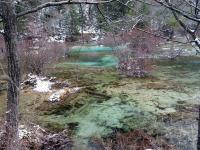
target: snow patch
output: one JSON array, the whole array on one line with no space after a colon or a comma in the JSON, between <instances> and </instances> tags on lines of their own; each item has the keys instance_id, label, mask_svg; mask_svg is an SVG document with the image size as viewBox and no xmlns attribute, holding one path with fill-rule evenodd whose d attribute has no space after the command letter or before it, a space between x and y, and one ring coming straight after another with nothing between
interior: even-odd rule
<instances>
[{"instance_id":1,"label":"snow patch","mask_svg":"<svg viewBox=\"0 0 200 150\"><path fill-rule=\"evenodd\" d=\"M98 35L96 36L90 39L93 41L98 41L98 40L100 37Z\"/></svg>"},{"instance_id":2,"label":"snow patch","mask_svg":"<svg viewBox=\"0 0 200 150\"><path fill-rule=\"evenodd\" d=\"M74 88L69 88L61 89L57 91L50 96L48 100L51 102L56 102L60 101L62 96L66 94L74 94L80 91L82 89L80 87L76 87Z\"/></svg>"},{"instance_id":3,"label":"snow patch","mask_svg":"<svg viewBox=\"0 0 200 150\"><path fill-rule=\"evenodd\" d=\"M48 79L45 77L35 75L31 74L28 74L28 78L25 82L24 80L24 84L28 83L29 84L33 86L34 86L33 91L42 92L51 92L51 86L55 83L53 82L52 82Z\"/></svg>"},{"instance_id":4,"label":"snow patch","mask_svg":"<svg viewBox=\"0 0 200 150\"><path fill-rule=\"evenodd\" d=\"M38 138L43 137L44 133L46 133L46 131L40 127L41 126L35 124L34 126L33 124L28 126L26 125L19 125L18 129L19 133L19 138L20 140L24 138L31 138L31 140L33 140L38 143L40 139Z\"/></svg>"},{"instance_id":5,"label":"snow patch","mask_svg":"<svg viewBox=\"0 0 200 150\"><path fill-rule=\"evenodd\" d=\"M72 94L79 92L81 89L80 87L77 87L69 89L69 93Z\"/></svg>"},{"instance_id":6,"label":"snow patch","mask_svg":"<svg viewBox=\"0 0 200 150\"><path fill-rule=\"evenodd\" d=\"M190 31L194 33L195 31L196 30L190 29Z\"/></svg>"},{"instance_id":7,"label":"snow patch","mask_svg":"<svg viewBox=\"0 0 200 150\"><path fill-rule=\"evenodd\" d=\"M29 132L27 128L23 125L20 125L19 128L19 139L22 139L23 137L27 137L32 133L30 132Z\"/></svg>"},{"instance_id":8,"label":"snow patch","mask_svg":"<svg viewBox=\"0 0 200 150\"><path fill-rule=\"evenodd\" d=\"M48 41L49 43L52 42L64 43L65 41L65 37L63 36L49 36Z\"/></svg>"},{"instance_id":9,"label":"snow patch","mask_svg":"<svg viewBox=\"0 0 200 150\"><path fill-rule=\"evenodd\" d=\"M45 80L45 78L39 77L38 76L35 87L33 90L39 92L45 92L43 93L47 92L51 92L51 86L55 83L48 81L50 80Z\"/></svg>"},{"instance_id":10,"label":"snow patch","mask_svg":"<svg viewBox=\"0 0 200 150\"><path fill-rule=\"evenodd\" d=\"M51 102L56 102L60 101L61 96L66 92L64 89L60 89L62 90L59 90L54 93L50 96L48 100Z\"/></svg>"},{"instance_id":11,"label":"snow patch","mask_svg":"<svg viewBox=\"0 0 200 150\"><path fill-rule=\"evenodd\" d=\"M197 37L195 40L196 43L197 41L198 45L200 45L200 41Z\"/></svg>"},{"instance_id":12,"label":"snow patch","mask_svg":"<svg viewBox=\"0 0 200 150\"><path fill-rule=\"evenodd\" d=\"M5 33L4 32L3 28L2 30L0 30L1 33Z\"/></svg>"}]
</instances>

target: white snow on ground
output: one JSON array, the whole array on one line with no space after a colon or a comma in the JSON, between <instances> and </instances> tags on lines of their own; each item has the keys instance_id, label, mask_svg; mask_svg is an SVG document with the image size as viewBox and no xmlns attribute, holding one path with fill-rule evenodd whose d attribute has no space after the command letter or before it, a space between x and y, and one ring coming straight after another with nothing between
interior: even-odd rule
<instances>
[{"instance_id":1,"label":"white snow on ground","mask_svg":"<svg viewBox=\"0 0 200 150\"><path fill-rule=\"evenodd\" d=\"M61 96L66 92L65 89L60 89L62 90L59 90L54 93L50 96L48 100L51 102L56 102L60 101Z\"/></svg>"},{"instance_id":2,"label":"white snow on ground","mask_svg":"<svg viewBox=\"0 0 200 150\"><path fill-rule=\"evenodd\" d=\"M64 35L63 37L55 36L49 36L48 41L49 43L52 42L64 43L65 42L64 38L65 39Z\"/></svg>"},{"instance_id":3,"label":"white snow on ground","mask_svg":"<svg viewBox=\"0 0 200 150\"><path fill-rule=\"evenodd\" d=\"M90 39L93 41L98 41L99 37L98 35L96 36Z\"/></svg>"},{"instance_id":4,"label":"white snow on ground","mask_svg":"<svg viewBox=\"0 0 200 150\"><path fill-rule=\"evenodd\" d=\"M1 33L5 33L4 32L3 28L2 30L0 30Z\"/></svg>"},{"instance_id":5,"label":"white snow on ground","mask_svg":"<svg viewBox=\"0 0 200 150\"><path fill-rule=\"evenodd\" d=\"M50 80L45 80L45 78L37 77L37 79L35 87L33 90L39 92L51 92L51 86L55 83L48 81Z\"/></svg>"},{"instance_id":6,"label":"white snow on ground","mask_svg":"<svg viewBox=\"0 0 200 150\"><path fill-rule=\"evenodd\" d=\"M47 99L51 102L56 102L60 101L60 98L65 94L73 94L79 92L81 89L81 87L76 87L72 88L63 86L64 87L60 87L62 88L57 90L52 90L52 85L57 84L55 83L59 83L55 81L55 77L53 77L49 78L40 76L34 75L30 73L29 75L28 73L28 79L23 82L22 85L24 84L28 84L32 86L34 86L33 91L45 93L50 92L54 93Z\"/></svg>"},{"instance_id":7,"label":"white snow on ground","mask_svg":"<svg viewBox=\"0 0 200 150\"><path fill-rule=\"evenodd\" d=\"M63 95L68 93L69 94L73 94L78 92L82 89L80 87L76 87L74 88L69 88L61 89L57 91L50 96L48 100L51 102L57 102L61 100L61 98Z\"/></svg>"},{"instance_id":8,"label":"white snow on ground","mask_svg":"<svg viewBox=\"0 0 200 150\"><path fill-rule=\"evenodd\" d=\"M40 127L41 126L35 124L35 125L28 126L24 125L19 125L18 132L19 130L19 138L20 140L27 137L27 138L31 138L31 140L38 141L40 140L39 137L42 137L43 134L47 132L46 131Z\"/></svg>"},{"instance_id":9,"label":"white snow on ground","mask_svg":"<svg viewBox=\"0 0 200 150\"><path fill-rule=\"evenodd\" d=\"M101 33L100 30L96 30L94 27L91 27L87 28L82 31L81 27L79 30L80 33L89 34L98 34L96 33L100 34Z\"/></svg>"},{"instance_id":10,"label":"white snow on ground","mask_svg":"<svg viewBox=\"0 0 200 150\"><path fill-rule=\"evenodd\" d=\"M78 92L82 89L79 87L74 87L76 88L72 88L68 90L70 94L73 94Z\"/></svg>"},{"instance_id":11,"label":"white snow on ground","mask_svg":"<svg viewBox=\"0 0 200 150\"><path fill-rule=\"evenodd\" d=\"M24 125L20 125L19 128L19 138L22 139L23 137L27 137L31 134L30 133Z\"/></svg>"},{"instance_id":12,"label":"white snow on ground","mask_svg":"<svg viewBox=\"0 0 200 150\"><path fill-rule=\"evenodd\" d=\"M200 41L197 37L195 40L198 44L199 45L200 45Z\"/></svg>"},{"instance_id":13,"label":"white snow on ground","mask_svg":"<svg viewBox=\"0 0 200 150\"><path fill-rule=\"evenodd\" d=\"M35 84L34 87L33 91L42 92L51 92L51 86L55 83L50 81L45 77L39 76L31 74L28 75L29 79L27 79Z\"/></svg>"}]
</instances>

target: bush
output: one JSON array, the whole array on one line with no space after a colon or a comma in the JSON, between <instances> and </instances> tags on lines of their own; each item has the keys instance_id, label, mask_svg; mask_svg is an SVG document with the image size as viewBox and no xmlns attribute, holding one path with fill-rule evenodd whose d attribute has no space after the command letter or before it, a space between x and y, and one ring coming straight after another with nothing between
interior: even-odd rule
<instances>
[{"instance_id":1,"label":"bush","mask_svg":"<svg viewBox=\"0 0 200 150\"><path fill-rule=\"evenodd\" d=\"M153 34L152 31L146 29L145 32L135 29L134 29L130 32L122 35L123 41L130 44L123 50L118 52L117 55L119 59L118 68L119 72L124 75L132 77L145 77L149 72L152 68L152 62L150 56L152 53L156 48L156 47L159 43L159 38L152 35Z\"/></svg>"},{"instance_id":2,"label":"bush","mask_svg":"<svg viewBox=\"0 0 200 150\"><path fill-rule=\"evenodd\" d=\"M27 73L41 74L42 73L45 66L52 63L56 61L64 55L64 50L65 45L61 43L52 42L48 42L47 39L43 38L40 38L39 41L36 37L36 39L31 39L31 43L26 40L21 41L19 51L20 56L20 60L22 71L22 72Z\"/></svg>"}]
</instances>

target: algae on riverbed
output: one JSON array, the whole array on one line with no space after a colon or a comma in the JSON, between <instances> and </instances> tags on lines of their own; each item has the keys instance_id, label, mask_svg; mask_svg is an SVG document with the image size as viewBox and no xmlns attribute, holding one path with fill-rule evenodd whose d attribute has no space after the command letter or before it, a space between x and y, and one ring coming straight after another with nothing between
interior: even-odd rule
<instances>
[{"instance_id":1,"label":"algae on riverbed","mask_svg":"<svg viewBox=\"0 0 200 150\"><path fill-rule=\"evenodd\" d=\"M150 77L139 79L132 79L119 76L114 69L90 68L85 68L77 67L77 78L73 77L74 73L69 76L66 73L68 79L76 81L73 83L84 85L100 92L103 92L111 96L111 98L102 100L91 95L82 99L84 105L79 108L75 108L74 111L65 115L59 115L41 116L42 121L46 120L52 122L59 122L66 127L75 123L74 133L76 138L81 139L79 138L88 139L86 138L97 136L97 137L106 136L117 130L130 131L131 129L142 128L150 131L154 131L153 129L157 128L159 132L164 132L164 121L155 119L165 115L175 113L177 112L177 105L183 102L183 105L192 104L198 104L197 98L199 94L199 87L197 82L200 76L198 64L199 58L195 58L195 65L193 65L193 59L186 58L179 58L179 60L171 62L167 60L159 61L159 65L155 66L154 74L153 72ZM63 69L67 70L68 66L59 66ZM62 71L60 75L64 76L65 73Z\"/></svg>"}]
</instances>

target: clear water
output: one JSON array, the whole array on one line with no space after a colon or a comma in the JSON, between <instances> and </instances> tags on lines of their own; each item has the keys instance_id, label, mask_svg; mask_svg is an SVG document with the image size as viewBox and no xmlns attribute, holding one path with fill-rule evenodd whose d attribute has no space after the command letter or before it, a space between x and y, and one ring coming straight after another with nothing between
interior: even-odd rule
<instances>
[{"instance_id":1,"label":"clear water","mask_svg":"<svg viewBox=\"0 0 200 150\"><path fill-rule=\"evenodd\" d=\"M98 73L83 75L85 76L79 75L84 79L91 80L95 80L94 88L100 88L101 91L105 91L113 97L99 104L97 98L91 96L92 101L87 102L84 106L67 115L55 115L45 116L45 119L51 122L58 122L67 126L68 123L78 122L78 128L76 129L75 136L77 143L86 141L91 137L100 137L108 135L118 128L127 131L137 128L149 128L147 129L155 128L159 130L163 130L164 125L156 121L156 117L168 114L173 114L177 112L176 106L182 101L185 105L195 104L199 104L200 100L200 57L179 57L176 61L164 60L157 60L151 75L153 78L142 79L120 78L113 79L112 81L108 80L112 74L98 74ZM106 47L91 47L87 49L86 47L79 51L78 56L74 57L72 55L72 59L66 62L57 65L57 67L64 67L70 65L77 65L86 69L87 71L87 67L101 67L105 68L117 66L117 59L114 55L112 50ZM194 142L186 144L191 150L195 150L196 131L197 129L195 125L192 131L187 129L192 125L186 120L187 125L182 127L182 122L177 126L172 125L166 129L166 131L171 130L178 132L173 134L183 134L184 136L183 142L179 142L180 138L176 139L178 146L185 150L188 148L184 146L190 138ZM78 50L74 48L71 53L75 55ZM181 126L181 130L179 131L180 126Z\"/></svg>"},{"instance_id":2,"label":"clear water","mask_svg":"<svg viewBox=\"0 0 200 150\"><path fill-rule=\"evenodd\" d=\"M103 46L75 46L71 48L71 52L73 53L77 52L75 53L96 53L103 52L114 51L114 48Z\"/></svg>"},{"instance_id":3,"label":"clear water","mask_svg":"<svg viewBox=\"0 0 200 150\"><path fill-rule=\"evenodd\" d=\"M62 64L69 65L76 65L84 67L114 67L117 65L118 61L117 57L114 56L114 52L119 49L118 48L114 48L102 46L75 46L71 48L70 53L70 59L66 62L65 62Z\"/></svg>"}]
</instances>

